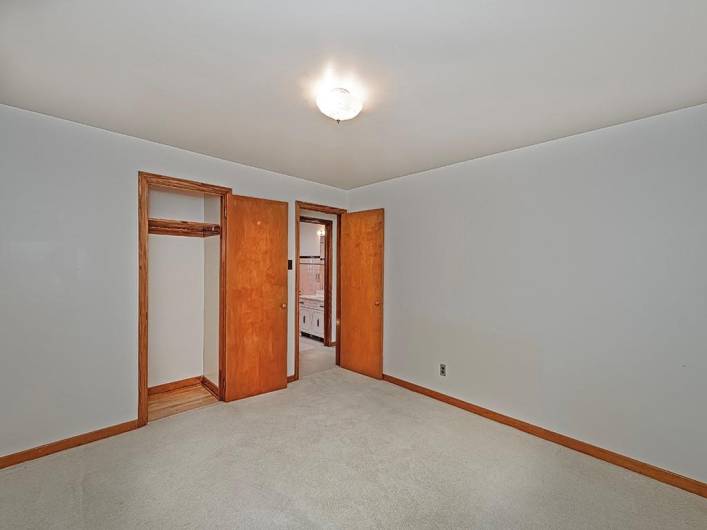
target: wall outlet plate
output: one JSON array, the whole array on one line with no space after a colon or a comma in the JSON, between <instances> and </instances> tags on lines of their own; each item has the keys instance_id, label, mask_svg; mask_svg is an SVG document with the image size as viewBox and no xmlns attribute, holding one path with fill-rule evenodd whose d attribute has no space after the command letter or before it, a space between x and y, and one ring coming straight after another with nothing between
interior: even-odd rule
<instances>
[{"instance_id":1,"label":"wall outlet plate","mask_svg":"<svg viewBox=\"0 0 707 530\"><path fill-rule=\"evenodd\" d=\"M446 376L446 364L440 364L439 371L440 376Z\"/></svg>"}]
</instances>

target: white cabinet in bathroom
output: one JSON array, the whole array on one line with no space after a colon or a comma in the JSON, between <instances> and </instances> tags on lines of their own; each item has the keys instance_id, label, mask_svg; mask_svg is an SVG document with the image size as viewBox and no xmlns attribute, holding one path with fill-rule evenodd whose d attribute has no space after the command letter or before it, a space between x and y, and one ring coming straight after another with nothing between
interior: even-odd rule
<instances>
[{"instance_id":1,"label":"white cabinet in bathroom","mask_svg":"<svg viewBox=\"0 0 707 530\"><path fill-rule=\"evenodd\" d=\"M300 296L300 331L320 338L324 338L324 301L318 297L314 297Z\"/></svg>"},{"instance_id":2,"label":"white cabinet in bathroom","mask_svg":"<svg viewBox=\"0 0 707 530\"><path fill-rule=\"evenodd\" d=\"M310 333L318 337L323 338L324 334L324 330L323 321L324 321L323 314L323 310L314 310L312 313L312 325Z\"/></svg>"},{"instance_id":3,"label":"white cabinet in bathroom","mask_svg":"<svg viewBox=\"0 0 707 530\"><path fill-rule=\"evenodd\" d=\"M312 312L310 309L304 308L302 303L300 303L300 332L311 333L312 323Z\"/></svg>"}]
</instances>

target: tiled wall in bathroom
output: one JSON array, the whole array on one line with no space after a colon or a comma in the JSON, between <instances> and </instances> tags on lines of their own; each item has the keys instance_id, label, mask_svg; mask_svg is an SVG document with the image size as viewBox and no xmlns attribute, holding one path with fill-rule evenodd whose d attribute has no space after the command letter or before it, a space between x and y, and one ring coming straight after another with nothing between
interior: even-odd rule
<instances>
[{"instance_id":1,"label":"tiled wall in bathroom","mask_svg":"<svg viewBox=\"0 0 707 530\"><path fill-rule=\"evenodd\" d=\"M324 260L317 258L300 258L300 286L301 294L312 295L324 290Z\"/></svg>"}]
</instances>

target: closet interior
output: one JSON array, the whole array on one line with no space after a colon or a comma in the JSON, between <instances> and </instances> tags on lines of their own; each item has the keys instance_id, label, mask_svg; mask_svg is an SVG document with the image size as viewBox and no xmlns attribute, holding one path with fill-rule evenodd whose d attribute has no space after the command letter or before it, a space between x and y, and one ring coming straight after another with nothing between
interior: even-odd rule
<instances>
[{"instance_id":1,"label":"closet interior","mask_svg":"<svg viewBox=\"0 0 707 530\"><path fill-rule=\"evenodd\" d=\"M148 199L148 230L147 255L149 315L148 322L147 375L148 397L148 422L216 402L219 394L220 294L221 272L221 197L192 191L150 187Z\"/></svg>"}]
</instances>

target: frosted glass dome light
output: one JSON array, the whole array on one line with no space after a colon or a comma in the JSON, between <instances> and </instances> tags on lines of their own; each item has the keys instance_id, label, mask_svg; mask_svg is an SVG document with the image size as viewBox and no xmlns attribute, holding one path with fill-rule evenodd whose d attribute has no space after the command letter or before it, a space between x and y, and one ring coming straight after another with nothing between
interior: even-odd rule
<instances>
[{"instance_id":1,"label":"frosted glass dome light","mask_svg":"<svg viewBox=\"0 0 707 530\"><path fill-rule=\"evenodd\" d=\"M362 101L348 90L340 87L322 90L317 96L316 103L320 111L325 115L339 122L343 120L348 120L357 116L362 111Z\"/></svg>"}]
</instances>

